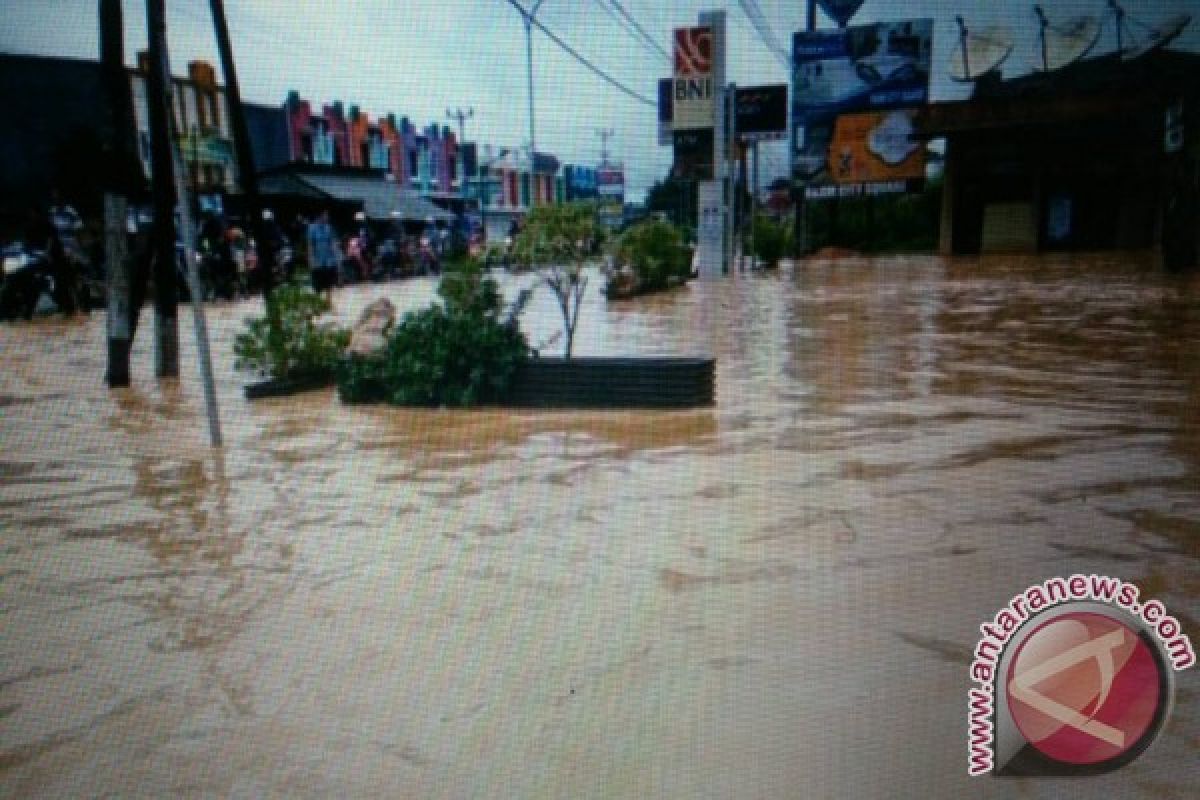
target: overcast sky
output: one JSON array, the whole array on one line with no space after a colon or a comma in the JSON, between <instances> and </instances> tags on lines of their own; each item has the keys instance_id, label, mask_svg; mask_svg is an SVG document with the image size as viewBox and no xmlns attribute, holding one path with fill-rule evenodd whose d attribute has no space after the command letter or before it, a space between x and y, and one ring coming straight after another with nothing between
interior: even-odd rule
<instances>
[{"instance_id":1,"label":"overcast sky","mask_svg":"<svg viewBox=\"0 0 1200 800\"><path fill-rule=\"evenodd\" d=\"M520 15L504 0L225 0L245 99L266 104L280 104L290 88L317 104L339 99L375 115L392 111L421 125L446 120L446 108L473 107L476 115L467 124L467 139L499 145L520 145L528 140L525 43ZM669 169L670 151L656 145L656 111L607 86L535 29L534 70L538 150L553 152L566 162L593 164L600 159L600 128L615 130L609 146L614 159L626 162L628 192L636 197ZM957 35L953 15L962 14L972 26L1004 21L1016 33L1016 48L1004 71L1007 76L1027 72L1036 48L1032 3L1015 0L867 0L852 23L927 16L935 20L933 99L959 99L967 89L947 79L947 63ZM537 18L591 61L635 91L653 100L657 78L669 76L670 62L620 27L606 0L545 0ZM97 58L96 0L0 0L0 51ZM727 9L729 79L741 85L787 82L787 70L762 44L738 3L695 0L617 0L668 51L671 28L694 24L699 10ZM202 58L218 63L205 0L167 0L172 69L180 75L189 59ZM791 34L804 25L804 0L757 0L782 46L790 49ZM1154 24L1179 11L1200 15L1198 0L1126 0L1130 16ZM125 0L128 60L145 45L144 2ZM1103 14L1105 0L1054 0L1044 3L1053 21L1084 13ZM1173 46L1200 50L1199 18ZM763 182L784 167L782 146L772 151ZM1093 52L1108 52L1114 44L1110 26ZM821 16L818 25L832 28L831 21Z\"/></svg>"}]
</instances>

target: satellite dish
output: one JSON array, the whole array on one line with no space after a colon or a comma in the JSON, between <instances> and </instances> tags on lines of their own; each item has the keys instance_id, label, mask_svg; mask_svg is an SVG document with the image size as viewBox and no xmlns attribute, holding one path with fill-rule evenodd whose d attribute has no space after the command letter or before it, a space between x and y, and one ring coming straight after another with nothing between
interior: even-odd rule
<instances>
[{"instance_id":1,"label":"satellite dish","mask_svg":"<svg viewBox=\"0 0 1200 800\"><path fill-rule=\"evenodd\" d=\"M1059 69L1069 65L1084 57L1096 43L1101 32L1100 22L1093 16L1082 16L1072 18L1065 23L1056 25L1050 24L1040 6L1033 6L1040 22L1040 43L1041 47L1040 60L1034 68L1047 72Z\"/></svg>"},{"instance_id":2,"label":"satellite dish","mask_svg":"<svg viewBox=\"0 0 1200 800\"><path fill-rule=\"evenodd\" d=\"M1178 14L1171 17L1161 25L1151 28L1141 41L1125 50L1122 55L1124 59L1131 60L1137 58L1155 50L1164 47L1180 35L1191 21L1191 16L1187 14Z\"/></svg>"},{"instance_id":3,"label":"satellite dish","mask_svg":"<svg viewBox=\"0 0 1200 800\"><path fill-rule=\"evenodd\" d=\"M1013 46L1013 37L1010 29L1004 26L990 26L976 30L967 28L961 17L957 18L960 31L959 44L950 61L950 76L953 80L961 82L972 82L999 68L1012 52Z\"/></svg>"}]
</instances>

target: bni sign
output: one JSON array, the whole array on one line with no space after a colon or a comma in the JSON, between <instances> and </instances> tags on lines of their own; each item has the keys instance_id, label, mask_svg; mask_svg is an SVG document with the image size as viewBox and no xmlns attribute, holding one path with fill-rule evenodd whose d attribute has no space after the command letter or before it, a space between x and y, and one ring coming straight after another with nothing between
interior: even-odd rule
<instances>
[{"instance_id":1,"label":"bni sign","mask_svg":"<svg viewBox=\"0 0 1200 800\"><path fill-rule=\"evenodd\" d=\"M713 36L711 27L674 29L673 121L673 130L683 130L713 127L716 107L716 89L713 78Z\"/></svg>"}]
</instances>

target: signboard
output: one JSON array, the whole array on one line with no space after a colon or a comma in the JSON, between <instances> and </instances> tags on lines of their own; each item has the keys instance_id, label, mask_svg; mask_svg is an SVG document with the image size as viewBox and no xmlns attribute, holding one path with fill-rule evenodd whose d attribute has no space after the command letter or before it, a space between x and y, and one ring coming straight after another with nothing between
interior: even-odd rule
<instances>
[{"instance_id":1,"label":"signboard","mask_svg":"<svg viewBox=\"0 0 1200 800\"><path fill-rule=\"evenodd\" d=\"M792 156L793 178L807 183L828 184L834 179L828 169L830 146L834 137L837 118L844 114L912 108L928 101L933 24L929 18L849 27L843 30L796 33L793 42L792 127Z\"/></svg>"},{"instance_id":2,"label":"signboard","mask_svg":"<svg viewBox=\"0 0 1200 800\"><path fill-rule=\"evenodd\" d=\"M713 75L713 37L711 27L677 28L674 32L674 69L672 102L673 106L672 127L676 130L711 128L714 123L716 88Z\"/></svg>"},{"instance_id":3,"label":"signboard","mask_svg":"<svg viewBox=\"0 0 1200 800\"><path fill-rule=\"evenodd\" d=\"M785 138L787 130L787 86L783 84L756 87L738 88L735 94L735 130L739 138L744 141L758 141Z\"/></svg>"},{"instance_id":4,"label":"signboard","mask_svg":"<svg viewBox=\"0 0 1200 800\"><path fill-rule=\"evenodd\" d=\"M663 146L670 146L672 142L673 112L673 102L674 80L670 78L659 80L658 87L658 145Z\"/></svg>"},{"instance_id":5,"label":"signboard","mask_svg":"<svg viewBox=\"0 0 1200 800\"><path fill-rule=\"evenodd\" d=\"M623 170L619 168L607 168L601 167L596 172L596 183L598 196L608 198L622 198L624 193L624 177Z\"/></svg>"},{"instance_id":6,"label":"signboard","mask_svg":"<svg viewBox=\"0 0 1200 800\"><path fill-rule=\"evenodd\" d=\"M709 128L696 130L676 131L673 134L674 156L672 173L674 178L698 180L712 180L714 176L713 166L714 140L713 130Z\"/></svg>"},{"instance_id":7,"label":"signboard","mask_svg":"<svg viewBox=\"0 0 1200 800\"><path fill-rule=\"evenodd\" d=\"M201 133L193 129L179 136L178 141L181 155L185 162L193 163L225 165L232 164L234 159L232 141L214 135Z\"/></svg>"},{"instance_id":8,"label":"signboard","mask_svg":"<svg viewBox=\"0 0 1200 800\"><path fill-rule=\"evenodd\" d=\"M818 4L825 14L835 21L839 28L844 28L863 4L864 0L817 0Z\"/></svg>"},{"instance_id":9,"label":"signboard","mask_svg":"<svg viewBox=\"0 0 1200 800\"><path fill-rule=\"evenodd\" d=\"M875 112L843 115L837 119L827 167L832 180L838 184L916 179L923 178L925 169L925 149L922 143L914 138L914 109L901 109L888 112Z\"/></svg>"}]
</instances>

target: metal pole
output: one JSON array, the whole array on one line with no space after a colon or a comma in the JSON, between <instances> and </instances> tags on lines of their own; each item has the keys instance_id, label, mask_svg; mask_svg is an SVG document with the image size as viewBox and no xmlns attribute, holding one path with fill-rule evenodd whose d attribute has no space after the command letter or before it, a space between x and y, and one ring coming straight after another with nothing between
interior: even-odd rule
<instances>
[{"instance_id":1,"label":"metal pole","mask_svg":"<svg viewBox=\"0 0 1200 800\"><path fill-rule=\"evenodd\" d=\"M178 377L178 338L174 209L176 201L170 142L170 75L166 49L165 0L147 0L147 16L150 62L147 80L147 101L152 148L154 224L155 344L156 377Z\"/></svg>"},{"instance_id":2,"label":"metal pole","mask_svg":"<svg viewBox=\"0 0 1200 800\"><path fill-rule=\"evenodd\" d=\"M755 246L755 222L757 215L757 197L759 178L759 143L756 139L752 145L752 158L753 158L749 233L750 249L752 256L751 265L753 269L757 265L758 257Z\"/></svg>"},{"instance_id":3,"label":"metal pole","mask_svg":"<svg viewBox=\"0 0 1200 800\"><path fill-rule=\"evenodd\" d=\"M187 266L186 275L190 292L196 342L208 421L211 445L216 448L222 445L222 437L208 334L202 294L203 288L199 277L195 245L196 237L192 211L193 198L184 196L180 205L181 229ZM175 143L172 147L172 163L176 182L186 196L186 184L184 159L180 149Z\"/></svg>"},{"instance_id":4,"label":"metal pole","mask_svg":"<svg viewBox=\"0 0 1200 800\"><path fill-rule=\"evenodd\" d=\"M544 0L537 0L528 11L522 11L526 34L527 56L528 100L529 122L530 154L529 181L530 185L529 200L529 207L536 205L536 191L534 166L536 150L536 135L533 70L532 35L532 22Z\"/></svg>"}]
</instances>

